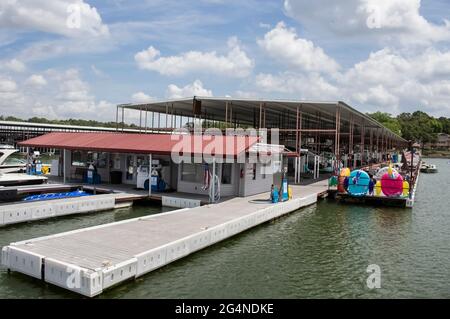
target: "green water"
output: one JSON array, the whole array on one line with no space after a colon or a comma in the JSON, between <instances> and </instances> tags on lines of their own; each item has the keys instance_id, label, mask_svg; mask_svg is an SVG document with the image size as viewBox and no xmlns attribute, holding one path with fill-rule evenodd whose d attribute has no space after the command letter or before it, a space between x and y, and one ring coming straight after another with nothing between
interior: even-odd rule
<instances>
[{"instance_id":1,"label":"green water","mask_svg":"<svg viewBox=\"0 0 450 319\"><path fill-rule=\"evenodd\" d=\"M343 298L450 298L450 199L449 195L450 165L447 160L427 160L438 165L439 174L421 174L416 204L412 210L368 207L362 206L347 206L326 201L273 222L265 224L174 263L138 279L107 291L99 298ZM27 224L0 230L0 245L24 239L156 212L157 208L140 207L129 210ZM78 298L78 296L19 274L9 274L0 270L0 297L63 298ZM367 267L370 263L381 266L381 289L369 290L366 285Z\"/></svg>"}]
</instances>

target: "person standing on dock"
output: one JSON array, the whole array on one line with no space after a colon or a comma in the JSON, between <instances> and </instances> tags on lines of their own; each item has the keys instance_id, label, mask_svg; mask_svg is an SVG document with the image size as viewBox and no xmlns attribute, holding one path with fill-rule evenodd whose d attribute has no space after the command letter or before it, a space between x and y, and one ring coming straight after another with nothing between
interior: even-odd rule
<instances>
[{"instance_id":1,"label":"person standing on dock","mask_svg":"<svg viewBox=\"0 0 450 319\"><path fill-rule=\"evenodd\" d=\"M349 178L347 175L344 180L344 189L347 193L348 192L349 182Z\"/></svg>"},{"instance_id":2,"label":"person standing on dock","mask_svg":"<svg viewBox=\"0 0 450 319\"><path fill-rule=\"evenodd\" d=\"M369 196L373 196L374 194L374 189L376 182L376 181L372 175L371 174L369 183L368 187L369 191Z\"/></svg>"}]
</instances>

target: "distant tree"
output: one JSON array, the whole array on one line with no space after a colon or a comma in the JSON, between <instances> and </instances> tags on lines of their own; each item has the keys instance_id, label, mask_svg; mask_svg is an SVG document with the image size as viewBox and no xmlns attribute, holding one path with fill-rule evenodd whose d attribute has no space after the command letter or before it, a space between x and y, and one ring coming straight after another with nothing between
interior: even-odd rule
<instances>
[{"instance_id":1,"label":"distant tree","mask_svg":"<svg viewBox=\"0 0 450 319\"><path fill-rule=\"evenodd\" d=\"M378 112L374 112L376 113L367 114L371 117L389 129L393 132L399 135L401 135L401 127L397 119L390 114L388 113Z\"/></svg>"},{"instance_id":2,"label":"distant tree","mask_svg":"<svg viewBox=\"0 0 450 319\"><path fill-rule=\"evenodd\" d=\"M437 138L437 133L440 133L442 130L442 125L439 121L425 113L421 111L417 111L413 113L404 113L400 114L397 118L401 127L402 135L405 139L409 140L413 140L419 142L423 144L433 142L435 142Z\"/></svg>"}]
</instances>

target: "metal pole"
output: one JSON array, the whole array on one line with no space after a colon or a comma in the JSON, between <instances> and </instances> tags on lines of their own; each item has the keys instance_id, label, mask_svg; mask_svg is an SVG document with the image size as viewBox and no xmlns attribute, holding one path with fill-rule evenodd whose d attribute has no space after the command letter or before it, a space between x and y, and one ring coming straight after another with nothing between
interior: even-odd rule
<instances>
[{"instance_id":1,"label":"metal pole","mask_svg":"<svg viewBox=\"0 0 450 319\"><path fill-rule=\"evenodd\" d=\"M66 175L67 177L66 166L66 162L67 150L65 149L63 149L63 183L66 184L67 180Z\"/></svg>"},{"instance_id":2,"label":"metal pole","mask_svg":"<svg viewBox=\"0 0 450 319\"><path fill-rule=\"evenodd\" d=\"M139 120L139 133L141 133L142 129L142 106L139 110L140 114L138 115L140 115Z\"/></svg>"},{"instance_id":3,"label":"metal pole","mask_svg":"<svg viewBox=\"0 0 450 319\"><path fill-rule=\"evenodd\" d=\"M227 128L228 120L228 102L226 102L225 105L225 128Z\"/></svg>"},{"instance_id":4,"label":"metal pole","mask_svg":"<svg viewBox=\"0 0 450 319\"><path fill-rule=\"evenodd\" d=\"M295 145L296 149L296 152L299 153L298 143L299 131L298 132L299 128L299 106L297 106L296 121L296 147Z\"/></svg>"},{"instance_id":5,"label":"metal pole","mask_svg":"<svg viewBox=\"0 0 450 319\"><path fill-rule=\"evenodd\" d=\"M152 154L149 154L149 174L148 172L149 180L149 184L148 195L150 198L152 194L151 187L152 170Z\"/></svg>"},{"instance_id":6,"label":"metal pole","mask_svg":"<svg viewBox=\"0 0 450 319\"><path fill-rule=\"evenodd\" d=\"M154 116L154 112L152 112L152 127L151 125L152 129L152 133L154 133L154 123L155 121Z\"/></svg>"},{"instance_id":7,"label":"metal pole","mask_svg":"<svg viewBox=\"0 0 450 319\"><path fill-rule=\"evenodd\" d=\"M122 133L124 130L124 124L125 126L124 119L124 109L122 106Z\"/></svg>"},{"instance_id":8,"label":"metal pole","mask_svg":"<svg viewBox=\"0 0 450 319\"><path fill-rule=\"evenodd\" d=\"M262 126L261 127L262 123L262 103L260 103L259 110L259 119L258 128L261 128Z\"/></svg>"},{"instance_id":9,"label":"metal pole","mask_svg":"<svg viewBox=\"0 0 450 319\"><path fill-rule=\"evenodd\" d=\"M295 173L293 174L295 174L295 178L294 183L297 184L298 182L298 159L296 156L294 166Z\"/></svg>"},{"instance_id":10,"label":"metal pole","mask_svg":"<svg viewBox=\"0 0 450 319\"><path fill-rule=\"evenodd\" d=\"M215 157L213 157L212 169L211 186L211 192L210 201L211 203L215 203L215 172L216 164Z\"/></svg>"},{"instance_id":11,"label":"metal pole","mask_svg":"<svg viewBox=\"0 0 450 319\"><path fill-rule=\"evenodd\" d=\"M412 196L414 184L413 181L413 146L412 148L413 143L414 142L410 141L410 147L409 145L411 158L410 173L410 192L409 197L411 200Z\"/></svg>"},{"instance_id":12,"label":"metal pole","mask_svg":"<svg viewBox=\"0 0 450 319\"><path fill-rule=\"evenodd\" d=\"M165 126L167 129L168 125L168 105L166 102L166 124Z\"/></svg>"},{"instance_id":13,"label":"metal pole","mask_svg":"<svg viewBox=\"0 0 450 319\"><path fill-rule=\"evenodd\" d=\"M119 111L119 107L117 104L116 109L116 130L117 132L119 127L118 123Z\"/></svg>"},{"instance_id":14,"label":"metal pole","mask_svg":"<svg viewBox=\"0 0 450 319\"><path fill-rule=\"evenodd\" d=\"M148 127L148 111L146 108L145 113L145 133L147 133Z\"/></svg>"}]
</instances>

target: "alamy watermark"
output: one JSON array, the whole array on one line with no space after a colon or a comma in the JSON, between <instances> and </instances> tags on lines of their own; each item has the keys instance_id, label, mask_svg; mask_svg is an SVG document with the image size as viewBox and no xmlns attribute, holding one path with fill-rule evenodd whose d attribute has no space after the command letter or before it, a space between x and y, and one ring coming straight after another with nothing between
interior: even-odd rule
<instances>
[{"instance_id":1,"label":"alamy watermark","mask_svg":"<svg viewBox=\"0 0 450 319\"><path fill-rule=\"evenodd\" d=\"M80 5L78 4L71 4L67 6L67 14L66 24L67 28L72 29L80 29L81 27L81 23L82 9Z\"/></svg>"},{"instance_id":2,"label":"alamy watermark","mask_svg":"<svg viewBox=\"0 0 450 319\"><path fill-rule=\"evenodd\" d=\"M187 128L180 128L173 131L171 136L171 140L176 142L171 151L171 160L177 164L185 163L194 164L201 164L203 163L212 164L214 160L216 163L261 164L262 174L273 174L279 171L281 167L280 163L282 155L284 151L284 146L279 144L279 129L256 129L250 128L246 129L240 128L223 130L216 128L209 128L203 131L201 125L195 124L193 133ZM270 144L268 139L270 135Z\"/></svg>"},{"instance_id":3,"label":"alamy watermark","mask_svg":"<svg viewBox=\"0 0 450 319\"><path fill-rule=\"evenodd\" d=\"M372 264L367 267L366 272L370 274L366 280L366 284L369 289L380 289L381 287L381 267L376 264Z\"/></svg>"}]
</instances>

